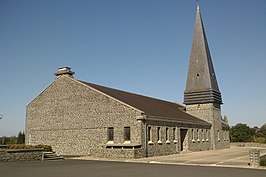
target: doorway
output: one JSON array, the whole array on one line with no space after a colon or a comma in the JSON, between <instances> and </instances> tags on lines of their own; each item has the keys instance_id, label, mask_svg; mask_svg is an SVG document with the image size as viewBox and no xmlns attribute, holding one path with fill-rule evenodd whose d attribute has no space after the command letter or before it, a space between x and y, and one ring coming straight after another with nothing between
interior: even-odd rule
<instances>
[{"instance_id":1,"label":"doorway","mask_svg":"<svg viewBox=\"0 0 266 177\"><path fill-rule=\"evenodd\" d=\"M181 151L185 151L188 150L188 138L187 133L188 129L180 129L180 135L181 145L180 149Z\"/></svg>"}]
</instances>

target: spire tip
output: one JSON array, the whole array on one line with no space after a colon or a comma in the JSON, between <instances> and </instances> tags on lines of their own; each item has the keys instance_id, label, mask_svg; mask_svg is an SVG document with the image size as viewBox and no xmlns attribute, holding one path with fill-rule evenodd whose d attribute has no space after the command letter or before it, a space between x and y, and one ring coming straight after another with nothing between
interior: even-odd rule
<instances>
[{"instance_id":1,"label":"spire tip","mask_svg":"<svg viewBox=\"0 0 266 177\"><path fill-rule=\"evenodd\" d=\"M197 10L199 10L200 9L199 4L199 0L197 0Z\"/></svg>"}]
</instances>

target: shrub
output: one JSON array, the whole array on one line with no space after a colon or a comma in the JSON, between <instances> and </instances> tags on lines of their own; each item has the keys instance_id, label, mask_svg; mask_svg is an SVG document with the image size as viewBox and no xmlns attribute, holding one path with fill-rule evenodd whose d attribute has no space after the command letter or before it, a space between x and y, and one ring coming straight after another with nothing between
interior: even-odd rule
<instances>
[{"instance_id":1,"label":"shrub","mask_svg":"<svg viewBox=\"0 0 266 177\"><path fill-rule=\"evenodd\" d=\"M32 145L16 144L10 144L9 146L8 144L8 149L44 149L46 151L52 151L52 147L47 145Z\"/></svg>"},{"instance_id":2,"label":"shrub","mask_svg":"<svg viewBox=\"0 0 266 177\"><path fill-rule=\"evenodd\" d=\"M260 160L260 166L266 166L266 158L264 158Z\"/></svg>"},{"instance_id":3,"label":"shrub","mask_svg":"<svg viewBox=\"0 0 266 177\"><path fill-rule=\"evenodd\" d=\"M258 137L257 139L256 137L256 142L259 143L266 143L266 139L263 137Z\"/></svg>"}]
</instances>

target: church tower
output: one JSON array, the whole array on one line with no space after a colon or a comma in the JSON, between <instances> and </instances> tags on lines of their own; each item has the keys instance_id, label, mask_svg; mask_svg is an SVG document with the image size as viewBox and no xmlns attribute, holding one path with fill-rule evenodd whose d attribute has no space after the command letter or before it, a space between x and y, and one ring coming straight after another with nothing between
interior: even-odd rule
<instances>
[{"instance_id":1,"label":"church tower","mask_svg":"<svg viewBox=\"0 0 266 177\"><path fill-rule=\"evenodd\" d=\"M224 148L221 135L223 135L221 115L221 108L222 100L215 74L209 49L205 32L201 16L200 11L199 5L197 5L196 16L196 20L194 28L194 33L191 52L189 65L187 79L186 88L184 94L184 104L186 104L186 112L202 119L212 124L212 126L209 134L211 143L212 149L217 149Z\"/></svg>"}]
</instances>

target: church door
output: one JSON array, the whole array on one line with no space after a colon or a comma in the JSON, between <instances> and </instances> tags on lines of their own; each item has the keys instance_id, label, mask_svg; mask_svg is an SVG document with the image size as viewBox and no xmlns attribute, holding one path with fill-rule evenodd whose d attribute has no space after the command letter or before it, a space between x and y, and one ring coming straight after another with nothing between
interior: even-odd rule
<instances>
[{"instance_id":1,"label":"church door","mask_svg":"<svg viewBox=\"0 0 266 177\"><path fill-rule=\"evenodd\" d=\"M180 151L181 149L181 151L186 150L188 150L188 147L187 134L188 129L180 129L180 133L181 147Z\"/></svg>"}]
</instances>

